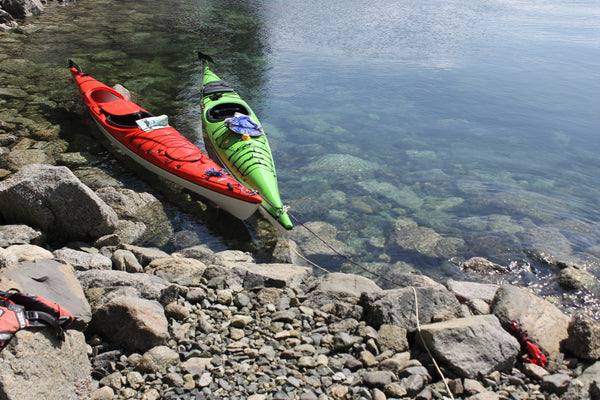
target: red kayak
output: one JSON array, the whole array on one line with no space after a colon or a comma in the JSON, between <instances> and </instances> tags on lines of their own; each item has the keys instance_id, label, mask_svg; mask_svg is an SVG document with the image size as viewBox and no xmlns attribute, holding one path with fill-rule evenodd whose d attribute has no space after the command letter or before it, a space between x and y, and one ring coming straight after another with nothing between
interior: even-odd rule
<instances>
[{"instance_id":1,"label":"red kayak","mask_svg":"<svg viewBox=\"0 0 600 400\"><path fill-rule=\"evenodd\" d=\"M258 208L262 200L256 192L245 187L213 161L203 152L172 127L168 125L167 115L154 116L113 89L84 73L78 65L69 59L70 71L87 108L96 123L108 139L137 162L149 170L194 192L210 200L237 218L245 219L251 216Z\"/></svg>"}]
</instances>

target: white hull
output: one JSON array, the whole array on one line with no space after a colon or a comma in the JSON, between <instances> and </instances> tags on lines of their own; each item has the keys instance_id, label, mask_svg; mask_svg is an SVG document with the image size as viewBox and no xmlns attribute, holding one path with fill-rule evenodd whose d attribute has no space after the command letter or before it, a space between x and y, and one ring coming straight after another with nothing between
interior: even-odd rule
<instances>
[{"instance_id":1,"label":"white hull","mask_svg":"<svg viewBox=\"0 0 600 400\"><path fill-rule=\"evenodd\" d=\"M115 145L140 165L154 173L186 188L213 202L237 218L243 220L247 219L256 212L260 204L249 202L222 194L201 186L197 185L182 178L166 171L158 167L137 154L128 148L110 134L95 118L94 120L105 136Z\"/></svg>"}]
</instances>

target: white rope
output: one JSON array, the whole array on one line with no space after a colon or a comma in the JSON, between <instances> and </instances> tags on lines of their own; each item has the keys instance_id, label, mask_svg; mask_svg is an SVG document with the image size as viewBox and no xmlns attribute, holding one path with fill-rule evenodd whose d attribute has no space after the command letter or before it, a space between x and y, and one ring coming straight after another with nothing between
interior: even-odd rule
<instances>
[{"instance_id":1,"label":"white rope","mask_svg":"<svg viewBox=\"0 0 600 400\"><path fill-rule=\"evenodd\" d=\"M411 286L412 291L413 290L415 301L415 310L417 329L420 338L422 343L426 350L429 356L433 362L439 375L441 376L447 391L451 398L454 399L453 395L449 387L446 379L444 375L438 365L435 359L431 353L422 335L421 328L419 320L419 311L418 298L417 293L415 287Z\"/></svg>"}]
</instances>

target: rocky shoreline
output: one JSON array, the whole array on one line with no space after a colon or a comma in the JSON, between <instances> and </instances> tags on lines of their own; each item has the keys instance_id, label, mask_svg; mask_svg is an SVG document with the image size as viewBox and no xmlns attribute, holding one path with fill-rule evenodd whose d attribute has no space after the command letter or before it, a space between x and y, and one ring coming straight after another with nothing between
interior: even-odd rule
<instances>
[{"instance_id":1,"label":"rocky shoreline","mask_svg":"<svg viewBox=\"0 0 600 400\"><path fill-rule=\"evenodd\" d=\"M89 164L93 156L65 152L68 146L58 135L58 127L19 115L28 102L18 88L0 88L0 104L13 104L12 111L0 113L0 225L0 291L15 287L58 303L73 313L75 320L62 343L48 330L20 330L0 353L0 398L13 399L304 399L542 399L600 399L600 324L585 313L564 314L552 298L545 299L519 287L450 280L442 284L419 274L394 274L398 287L383 289L375 282L359 275L336 273L316 275L311 268L301 265L285 240L278 244L276 259L287 263L258 263L250 254L236 250L214 251L206 245L189 245L170 253L156 248L135 245L152 226L142 216L164 214L161 203L151 194L125 188ZM0 30L28 31L14 20L43 11L40 1L4 1L0 10ZM522 361L523 352L517 339L509 333L511 320L517 320L551 360L545 368ZM584 269L564 264L561 286L578 290L599 286L597 280ZM419 249L413 241L426 236L408 220L397 219L400 246ZM484 259L471 259L463 265L478 274L505 269ZM431 351L446 379L445 383L427 351ZM295 229L294 241L309 240ZM28 68L22 59L10 68ZM52 107L49 102L35 103L34 107Z\"/></svg>"},{"instance_id":2,"label":"rocky shoreline","mask_svg":"<svg viewBox=\"0 0 600 400\"><path fill-rule=\"evenodd\" d=\"M0 182L0 290L14 288L45 297L71 311L76 319L64 342L58 342L50 331L20 330L0 354L0 391L5 399L61 398L122 399L342 399L451 398L483 399L514 399L599 398L600 386L600 323L583 313L570 318L552 303L516 286L450 281L443 285L419 274L401 274L402 287L384 290L371 280L354 274L332 273L317 277L310 268L290 263L271 264L257 263L250 254L235 250L215 252L200 244L168 254L159 249L132 245L127 217L152 196L123 189L89 189L67 168L33 163ZM512 320L518 321L551 360L545 368L522 361L522 347L508 329ZM430 351L446 378L445 384L426 351Z\"/></svg>"}]
</instances>

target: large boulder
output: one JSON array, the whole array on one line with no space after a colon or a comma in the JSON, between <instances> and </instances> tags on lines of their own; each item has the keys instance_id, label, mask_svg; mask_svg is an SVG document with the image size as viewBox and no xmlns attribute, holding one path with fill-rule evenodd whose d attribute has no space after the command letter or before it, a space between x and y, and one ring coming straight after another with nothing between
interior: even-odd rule
<instances>
[{"instance_id":1,"label":"large boulder","mask_svg":"<svg viewBox=\"0 0 600 400\"><path fill-rule=\"evenodd\" d=\"M9 13L1 9L0 10L0 31L8 31L10 30L18 27L18 24Z\"/></svg>"},{"instance_id":2,"label":"large boulder","mask_svg":"<svg viewBox=\"0 0 600 400\"><path fill-rule=\"evenodd\" d=\"M484 315L457 319L431 324L422 325L421 332L425 344L434 355L436 359L460 376L466 378L476 378L480 376L484 376L493 371L510 369L515 363L520 351L520 345L516 339L503 329L498 319L492 315Z\"/></svg>"},{"instance_id":3,"label":"large boulder","mask_svg":"<svg viewBox=\"0 0 600 400\"><path fill-rule=\"evenodd\" d=\"M1 3L3 9L10 14L14 18L22 18L41 14L44 10L44 6L40 0L3 0Z\"/></svg>"},{"instance_id":4,"label":"large boulder","mask_svg":"<svg viewBox=\"0 0 600 400\"><path fill-rule=\"evenodd\" d=\"M496 315L505 327L509 327L512 321L518 322L523 329L528 332L529 337L544 351L549 355L551 359L556 359L561 350L561 344L568 336L568 326L571 319L554 305L526 290L512 285L505 285L500 287L496 293L491 307L492 313Z\"/></svg>"},{"instance_id":5,"label":"large boulder","mask_svg":"<svg viewBox=\"0 0 600 400\"><path fill-rule=\"evenodd\" d=\"M91 366L87 354L87 347L83 333L73 330L67 330L64 342L59 341L51 330L44 329L35 331L29 330L18 331L8 344L0 353L0 398L8 400L77 400L84 397L94 389L95 385L90 377Z\"/></svg>"},{"instance_id":6,"label":"large boulder","mask_svg":"<svg viewBox=\"0 0 600 400\"><path fill-rule=\"evenodd\" d=\"M95 312L90 326L90 330L99 334L105 339L119 344L132 351L141 352L162 344L169 338L168 323L161 305L156 301L127 296L119 296L106 303Z\"/></svg>"},{"instance_id":7,"label":"large boulder","mask_svg":"<svg viewBox=\"0 0 600 400\"><path fill-rule=\"evenodd\" d=\"M447 290L436 287L408 287L397 289L387 290L362 294L359 304L363 306L363 319L369 324L377 328L384 324L391 324L405 327L410 332L417 330L416 315L418 306L419 323L423 324L455 318L461 316L460 304L454 295Z\"/></svg>"},{"instance_id":8,"label":"large boulder","mask_svg":"<svg viewBox=\"0 0 600 400\"><path fill-rule=\"evenodd\" d=\"M0 290L4 291L15 288L31 295L37 295L59 305L70 312L74 316L73 328L82 329L91 321L91 308L77 279L71 266L52 260L46 259L44 260L30 261L10 266L0 271Z\"/></svg>"},{"instance_id":9,"label":"large boulder","mask_svg":"<svg viewBox=\"0 0 600 400\"><path fill-rule=\"evenodd\" d=\"M89 241L114 232L117 225L118 218L115 212L108 206L89 188L81 183L67 167L57 167L41 164L33 164L24 167L6 180L0 183L0 214L7 223L23 223L34 227L38 227L47 234L48 238L56 242L77 241Z\"/></svg>"}]
</instances>

